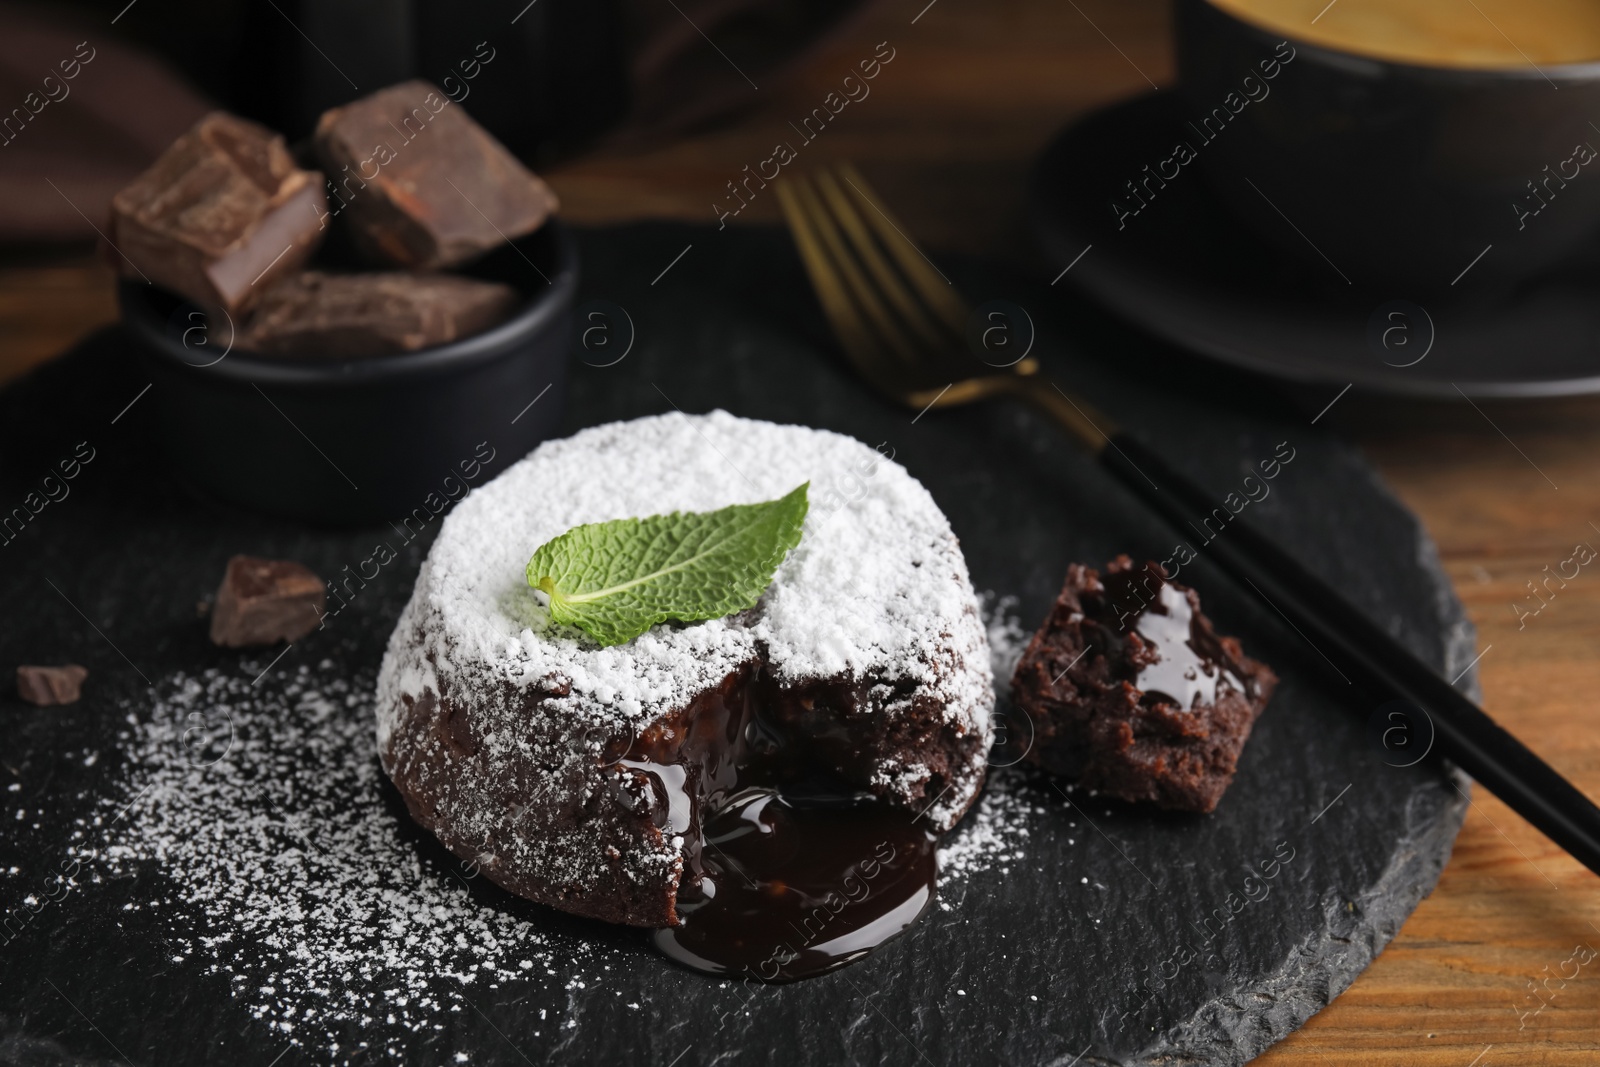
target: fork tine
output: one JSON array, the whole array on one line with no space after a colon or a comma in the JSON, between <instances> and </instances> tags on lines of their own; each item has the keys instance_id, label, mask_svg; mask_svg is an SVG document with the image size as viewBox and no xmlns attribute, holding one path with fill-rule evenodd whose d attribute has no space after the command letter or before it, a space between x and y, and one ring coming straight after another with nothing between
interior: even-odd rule
<instances>
[{"instance_id":1,"label":"fork tine","mask_svg":"<svg viewBox=\"0 0 1600 1067\"><path fill-rule=\"evenodd\" d=\"M959 336L964 336L970 311L951 283L906 236L902 226L879 206L877 194L853 165L846 162L838 165L839 175L868 209L863 214L882 242L895 258L905 275L916 287L923 300Z\"/></svg>"},{"instance_id":2,"label":"fork tine","mask_svg":"<svg viewBox=\"0 0 1600 1067\"><path fill-rule=\"evenodd\" d=\"M940 330L941 320L932 316L918 303L905 282L886 261L856 209L832 172L824 168L815 175L815 183L856 253L876 281L879 291L899 313L902 320L934 350L949 346L953 339Z\"/></svg>"},{"instance_id":3,"label":"fork tine","mask_svg":"<svg viewBox=\"0 0 1600 1067\"><path fill-rule=\"evenodd\" d=\"M876 330L877 339L911 366L919 361L916 347L886 307L877 290L868 280L859 264L850 254L836 219L828 212L811 181L803 181L796 184L796 196L843 282L843 288L864 315L867 323Z\"/></svg>"},{"instance_id":4,"label":"fork tine","mask_svg":"<svg viewBox=\"0 0 1600 1067\"><path fill-rule=\"evenodd\" d=\"M808 214L797 195L796 188L806 180L802 176L785 177L775 184L775 192L820 303L836 334L849 353L864 367L879 365L883 358L880 344L874 337L849 297L847 289L841 281Z\"/></svg>"}]
</instances>

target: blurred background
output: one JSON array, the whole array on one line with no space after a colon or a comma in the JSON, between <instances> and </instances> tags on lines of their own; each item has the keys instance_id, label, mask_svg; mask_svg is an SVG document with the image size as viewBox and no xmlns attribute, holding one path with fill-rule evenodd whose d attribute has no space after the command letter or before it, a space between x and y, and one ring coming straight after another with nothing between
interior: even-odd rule
<instances>
[{"instance_id":1,"label":"blurred background","mask_svg":"<svg viewBox=\"0 0 1600 1067\"><path fill-rule=\"evenodd\" d=\"M223 106L282 130L292 143L308 134L318 112L409 76L455 80L444 88L555 186L567 220L583 224L662 216L714 224L729 183L761 160L864 59L883 41L896 57L870 85L870 105L850 108L806 150L809 164L853 158L928 245L995 256L1033 254L1023 223L1028 163L1065 120L1171 79L1168 10L1161 0L1069 3L1011 0L983 4L784 0L524 0L462 4L436 0L69 0L47 6L0 3L0 99L7 113L84 41L96 54L46 121L33 123L0 150L0 379L10 378L116 317L111 272L96 263L91 250L108 198L209 107ZM737 223L779 221L776 202L765 196L740 213ZM467 80L460 66L480 54L493 56Z\"/></svg>"}]
</instances>

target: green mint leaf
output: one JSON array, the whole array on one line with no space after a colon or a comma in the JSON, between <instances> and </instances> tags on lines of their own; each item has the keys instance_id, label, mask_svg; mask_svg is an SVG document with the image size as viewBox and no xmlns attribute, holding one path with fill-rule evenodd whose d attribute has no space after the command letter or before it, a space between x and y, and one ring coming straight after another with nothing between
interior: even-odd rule
<instances>
[{"instance_id":1,"label":"green mint leaf","mask_svg":"<svg viewBox=\"0 0 1600 1067\"><path fill-rule=\"evenodd\" d=\"M778 500L699 513L682 512L577 526L538 548L525 569L529 585L547 594L553 620L580 628L604 646L620 645L663 621L698 621L722 617L753 606L772 580L776 568L799 541L808 506L808 481Z\"/></svg>"}]
</instances>

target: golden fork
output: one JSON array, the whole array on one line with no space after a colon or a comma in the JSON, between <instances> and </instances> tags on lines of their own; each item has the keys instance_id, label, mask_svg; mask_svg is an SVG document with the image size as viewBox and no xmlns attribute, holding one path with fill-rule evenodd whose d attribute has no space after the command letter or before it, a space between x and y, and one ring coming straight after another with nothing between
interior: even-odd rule
<instances>
[{"instance_id":1,"label":"golden fork","mask_svg":"<svg viewBox=\"0 0 1600 1067\"><path fill-rule=\"evenodd\" d=\"M995 336L997 356L1013 339L1014 323L972 323L972 311L950 282L917 249L853 166L843 163L836 169L785 178L775 185L777 195L823 310L855 369L879 392L920 413L1004 395L1022 398L1043 411L1097 454L1117 431L1102 414L1037 375L1038 363L1027 355L1006 367L984 360L966 338Z\"/></svg>"},{"instance_id":2,"label":"golden fork","mask_svg":"<svg viewBox=\"0 0 1600 1067\"><path fill-rule=\"evenodd\" d=\"M854 168L844 164L835 171L785 179L776 190L800 253L828 319L855 368L880 392L919 413L997 396L1019 396L1046 412L1093 452L1106 470L1181 533L1191 560L1197 555L1186 540L1216 520L1217 533L1200 541L1201 550L1279 614L1349 682L1352 674L1375 706L1395 696L1423 711L1439 751L1591 869L1600 874L1600 808L1335 590L1207 490L1165 462L1162 456L1038 374L1038 365L1027 357L999 369L962 341L987 327L967 323L971 312L952 286L913 245Z\"/></svg>"}]
</instances>

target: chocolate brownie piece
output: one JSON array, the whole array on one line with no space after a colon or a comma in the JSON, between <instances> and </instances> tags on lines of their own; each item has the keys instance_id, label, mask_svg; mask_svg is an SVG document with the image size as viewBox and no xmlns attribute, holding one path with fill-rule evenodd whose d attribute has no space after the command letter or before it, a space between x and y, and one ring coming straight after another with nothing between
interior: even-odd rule
<instances>
[{"instance_id":1,"label":"chocolate brownie piece","mask_svg":"<svg viewBox=\"0 0 1600 1067\"><path fill-rule=\"evenodd\" d=\"M1211 812L1232 780L1241 750L1278 681L1271 668L1244 655L1238 640L1216 634L1194 590L1172 581L1155 561L1136 567L1126 555L1109 563L1103 576L1093 568L1072 564L1054 607L1019 661L1012 683L1013 699L1032 719L1036 737L1026 759L1103 794L1171 809Z\"/></svg>"}]
</instances>

